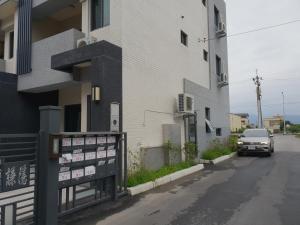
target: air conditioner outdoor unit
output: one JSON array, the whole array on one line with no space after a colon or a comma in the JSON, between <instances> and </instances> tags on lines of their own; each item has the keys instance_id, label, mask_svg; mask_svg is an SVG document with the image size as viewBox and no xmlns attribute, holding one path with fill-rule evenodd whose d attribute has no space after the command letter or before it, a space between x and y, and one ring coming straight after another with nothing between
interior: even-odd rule
<instances>
[{"instance_id":1,"label":"air conditioner outdoor unit","mask_svg":"<svg viewBox=\"0 0 300 225\"><path fill-rule=\"evenodd\" d=\"M178 97L178 112L180 113L184 113L189 114L194 113L194 96L187 94L179 94Z\"/></svg>"},{"instance_id":2,"label":"air conditioner outdoor unit","mask_svg":"<svg viewBox=\"0 0 300 225\"><path fill-rule=\"evenodd\" d=\"M78 40L77 43L77 48L83 47L97 42L97 39L95 37L89 36L90 37L86 37Z\"/></svg>"},{"instance_id":3,"label":"air conditioner outdoor unit","mask_svg":"<svg viewBox=\"0 0 300 225\"><path fill-rule=\"evenodd\" d=\"M218 85L219 87L223 87L228 85L228 75L225 73L221 73L219 77L218 75Z\"/></svg>"},{"instance_id":4,"label":"air conditioner outdoor unit","mask_svg":"<svg viewBox=\"0 0 300 225\"><path fill-rule=\"evenodd\" d=\"M219 38L220 37L226 36L226 27L225 23L221 21L221 22L218 23L217 30L216 32Z\"/></svg>"}]
</instances>

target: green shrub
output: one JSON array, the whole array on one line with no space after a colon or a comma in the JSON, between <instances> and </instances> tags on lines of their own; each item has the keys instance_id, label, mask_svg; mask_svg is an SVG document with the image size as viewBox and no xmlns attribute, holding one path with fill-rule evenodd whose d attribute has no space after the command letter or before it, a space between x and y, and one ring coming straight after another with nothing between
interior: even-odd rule
<instances>
[{"instance_id":1,"label":"green shrub","mask_svg":"<svg viewBox=\"0 0 300 225\"><path fill-rule=\"evenodd\" d=\"M194 165L194 163L190 162L183 162L178 164L162 167L161 169L154 171L143 169L141 169L130 175L129 174L128 181L128 187L132 187L137 185L153 181L158 178L162 177L175 172L178 171L188 168Z\"/></svg>"},{"instance_id":2,"label":"green shrub","mask_svg":"<svg viewBox=\"0 0 300 225\"><path fill-rule=\"evenodd\" d=\"M220 143L220 141L218 140L214 140L210 148L205 151L202 155L202 159L209 160L213 160L222 156L231 154L233 152L229 146L229 144L225 145Z\"/></svg>"},{"instance_id":3,"label":"green shrub","mask_svg":"<svg viewBox=\"0 0 300 225\"><path fill-rule=\"evenodd\" d=\"M197 148L196 144L195 144L191 142L186 142L184 147L185 155L186 158L185 158L187 162L192 162L196 159L198 151Z\"/></svg>"},{"instance_id":4,"label":"green shrub","mask_svg":"<svg viewBox=\"0 0 300 225\"><path fill-rule=\"evenodd\" d=\"M287 129L289 131L287 132L294 133L300 133L300 125L289 125L291 126Z\"/></svg>"},{"instance_id":5,"label":"green shrub","mask_svg":"<svg viewBox=\"0 0 300 225\"><path fill-rule=\"evenodd\" d=\"M238 143L237 145L238 140L238 136L236 135L231 135L228 140L228 147L232 150L230 151L236 152L238 148Z\"/></svg>"}]
</instances>

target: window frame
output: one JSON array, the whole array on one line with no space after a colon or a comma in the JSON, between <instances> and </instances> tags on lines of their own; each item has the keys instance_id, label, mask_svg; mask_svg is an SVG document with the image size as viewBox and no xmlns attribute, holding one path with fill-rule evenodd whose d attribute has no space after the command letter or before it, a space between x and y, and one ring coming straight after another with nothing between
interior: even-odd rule
<instances>
[{"instance_id":1,"label":"window frame","mask_svg":"<svg viewBox=\"0 0 300 225\"><path fill-rule=\"evenodd\" d=\"M110 0L91 0L90 9L90 22L91 20L90 29L92 31L103 28L110 25L111 20ZM99 6L96 6L96 4L98 1ZM98 14L97 12L97 7L99 10ZM105 9L108 9L108 11L105 11ZM109 5L104 5L107 4ZM107 12L107 16L106 14Z\"/></svg>"},{"instance_id":2,"label":"window frame","mask_svg":"<svg viewBox=\"0 0 300 225\"><path fill-rule=\"evenodd\" d=\"M221 56L220 58L217 54L216 57L216 74L219 76L221 76L222 72L222 61Z\"/></svg>"},{"instance_id":3,"label":"window frame","mask_svg":"<svg viewBox=\"0 0 300 225\"><path fill-rule=\"evenodd\" d=\"M204 61L208 62L208 50L207 52L204 48L203 51L203 57Z\"/></svg>"},{"instance_id":4,"label":"window frame","mask_svg":"<svg viewBox=\"0 0 300 225\"><path fill-rule=\"evenodd\" d=\"M218 137L222 137L223 136L222 133L222 128L216 128L216 136Z\"/></svg>"},{"instance_id":5,"label":"window frame","mask_svg":"<svg viewBox=\"0 0 300 225\"><path fill-rule=\"evenodd\" d=\"M214 7L214 16L215 28L217 32L219 26L220 20L220 13L219 9L215 6Z\"/></svg>"},{"instance_id":6,"label":"window frame","mask_svg":"<svg viewBox=\"0 0 300 225\"><path fill-rule=\"evenodd\" d=\"M10 31L9 34L9 50L8 54L9 52L8 58L10 59L14 58L14 47L15 49L14 42L14 31Z\"/></svg>"},{"instance_id":7,"label":"window frame","mask_svg":"<svg viewBox=\"0 0 300 225\"><path fill-rule=\"evenodd\" d=\"M182 29L180 33L181 40L181 44L185 45L184 46L188 47L188 35L189 34L185 33Z\"/></svg>"}]
</instances>

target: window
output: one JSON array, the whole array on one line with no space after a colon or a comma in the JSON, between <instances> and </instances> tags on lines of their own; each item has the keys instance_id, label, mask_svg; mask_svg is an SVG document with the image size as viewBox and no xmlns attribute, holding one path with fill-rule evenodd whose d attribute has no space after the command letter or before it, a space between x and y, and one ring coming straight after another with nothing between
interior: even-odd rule
<instances>
[{"instance_id":1,"label":"window","mask_svg":"<svg viewBox=\"0 0 300 225\"><path fill-rule=\"evenodd\" d=\"M219 76L221 76L222 70L222 65L221 58L220 57L216 55L216 74Z\"/></svg>"},{"instance_id":2,"label":"window","mask_svg":"<svg viewBox=\"0 0 300 225\"><path fill-rule=\"evenodd\" d=\"M221 128L217 128L216 131L216 136L222 136L222 129Z\"/></svg>"},{"instance_id":3,"label":"window","mask_svg":"<svg viewBox=\"0 0 300 225\"><path fill-rule=\"evenodd\" d=\"M186 46L188 46L188 36L185 32L181 31L181 43Z\"/></svg>"},{"instance_id":4,"label":"window","mask_svg":"<svg viewBox=\"0 0 300 225\"><path fill-rule=\"evenodd\" d=\"M202 3L205 7L207 3L207 0L202 0Z\"/></svg>"},{"instance_id":5,"label":"window","mask_svg":"<svg viewBox=\"0 0 300 225\"><path fill-rule=\"evenodd\" d=\"M205 61L208 61L208 52L205 50L203 50L203 57Z\"/></svg>"},{"instance_id":6,"label":"window","mask_svg":"<svg viewBox=\"0 0 300 225\"><path fill-rule=\"evenodd\" d=\"M219 11L216 7L215 5L214 10L214 19L216 30L218 30L219 23L220 21L220 15Z\"/></svg>"},{"instance_id":7,"label":"window","mask_svg":"<svg viewBox=\"0 0 300 225\"><path fill-rule=\"evenodd\" d=\"M93 30L104 27L110 25L110 0L92 0L91 9L91 30Z\"/></svg>"},{"instance_id":8,"label":"window","mask_svg":"<svg viewBox=\"0 0 300 225\"><path fill-rule=\"evenodd\" d=\"M205 119L206 129L206 133L210 133L214 132L214 129L212 124L210 120L211 120L211 115L210 108L206 107L205 110Z\"/></svg>"},{"instance_id":9,"label":"window","mask_svg":"<svg viewBox=\"0 0 300 225\"><path fill-rule=\"evenodd\" d=\"M210 120L211 119L210 112L210 108L206 107L205 110L205 119Z\"/></svg>"},{"instance_id":10,"label":"window","mask_svg":"<svg viewBox=\"0 0 300 225\"><path fill-rule=\"evenodd\" d=\"M13 31L9 33L9 59L13 58L14 56L14 33Z\"/></svg>"}]
</instances>

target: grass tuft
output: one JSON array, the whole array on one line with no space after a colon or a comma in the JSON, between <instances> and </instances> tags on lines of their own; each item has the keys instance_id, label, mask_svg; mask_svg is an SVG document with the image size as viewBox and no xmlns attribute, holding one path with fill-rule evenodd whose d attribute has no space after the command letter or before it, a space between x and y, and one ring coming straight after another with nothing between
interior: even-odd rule
<instances>
[{"instance_id":1,"label":"grass tuft","mask_svg":"<svg viewBox=\"0 0 300 225\"><path fill-rule=\"evenodd\" d=\"M228 155L232 153L233 152L230 147L224 146L215 146L209 149L204 152L203 151L202 158L205 160L213 160L222 156Z\"/></svg>"},{"instance_id":2,"label":"grass tuft","mask_svg":"<svg viewBox=\"0 0 300 225\"><path fill-rule=\"evenodd\" d=\"M168 175L181 170L186 169L195 165L193 162L183 162L178 164L162 167L161 169L154 171L143 169L141 169L128 177L128 187L132 187L141 184L156 180L157 179L164 176Z\"/></svg>"}]
</instances>

